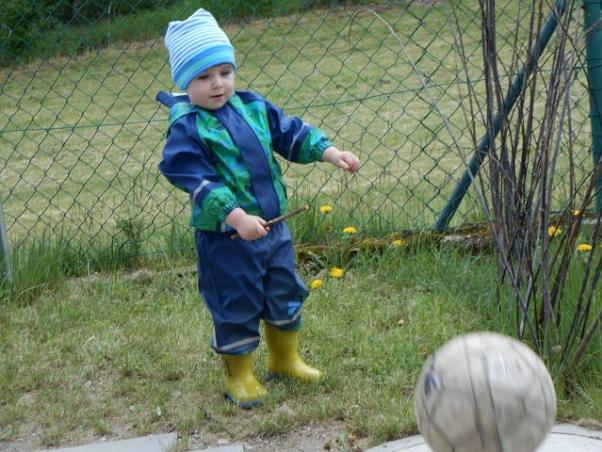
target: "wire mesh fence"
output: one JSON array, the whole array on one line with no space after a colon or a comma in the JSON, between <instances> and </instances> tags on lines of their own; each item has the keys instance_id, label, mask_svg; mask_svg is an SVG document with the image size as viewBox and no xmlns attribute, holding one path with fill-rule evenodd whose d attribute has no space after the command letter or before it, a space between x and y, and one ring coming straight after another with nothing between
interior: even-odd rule
<instances>
[{"instance_id":1,"label":"wire mesh fence","mask_svg":"<svg viewBox=\"0 0 602 452\"><path fill-rule=\"evenodd\" d=\"M340 148L354 151L362 161L360 172L351 178L322 165L296 165L281 160L290 198L314 206L331 203L362 231L378 234L433 226L474 152L471 124L480 124L476 133L485 133L485 117L468 106L469 88L477 98L484 96L480 9L478 2L425 0L377 2L275 2L171 2L162 0L101 3L83 0L50 3L34 14L26 2L17 2L5 12L0 55L0 192L10 244L15 246L46 233L60 231L82 244L119 233L144 233L148 240L170 234L175 224L187 224L188 196L170 187L157 170L167 124L167 111L153 99L158 90L173 90L163 36L168 21L188 17L198 6L213 9L237 51L237 88L255 90L286 111L322 128ZM584 173L591 170L589 109L580 10L568 11L576 17L569 32L575 41L570 57L575 61L571 92L572 143L577 151L575 161L562 163ZM533 1L497 1L498 48L501 60L517 54L528 57L527 22L532 19ZM486 219L471 190L450 224L458 225ZM560 174L554 196L559 210L567 202L569 181ZM507 84L519 68L509 62L500 79ZM544 73L552 62L544 52L537 69ZM27 26L34 19L39 26Z\"/></svg>"}]
</instances>

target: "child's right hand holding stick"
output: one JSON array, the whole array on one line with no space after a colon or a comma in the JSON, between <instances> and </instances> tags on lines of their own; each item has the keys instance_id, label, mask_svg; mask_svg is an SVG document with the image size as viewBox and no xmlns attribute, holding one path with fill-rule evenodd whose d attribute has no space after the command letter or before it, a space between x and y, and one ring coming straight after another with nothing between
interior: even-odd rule
<instances>
[{"instance_id":1,"label":"child's right hand holding stick","mask_svg":"<svg viewBox=\"0 0 602 452\"><path fill-rule=\"evenodd\" d=\"M238 236L245 240L255 240L266 235L269 231L266 220L257 216L248 214L242 209L237 207L229 213L225 220L226 223L237 231Z\"/></svg>"}]
</instances>

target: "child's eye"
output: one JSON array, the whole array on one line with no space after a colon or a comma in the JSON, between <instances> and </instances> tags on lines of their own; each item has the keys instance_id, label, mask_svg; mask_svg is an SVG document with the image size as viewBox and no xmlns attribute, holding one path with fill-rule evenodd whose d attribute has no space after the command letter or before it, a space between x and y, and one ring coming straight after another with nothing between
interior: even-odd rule
<instances>
[{"instance_id":1,"label":"child's eye","mask_svg":"<svg viewBox=\"0 0 602 452\"><path fill-rule=\"evenodd\" d=\"M232 70L228 69L230 70L225 70L220 73L221 76L227 76L231 74L232 72Z\"/></svg>"},{"instance_id":2,"label":"child's eye","mask_svg":"<svg viewBox=\"0 0 602 452\"><path fill-rule=\"evenodd\" d=\"M202 74L198 76L197 79L202 80L206 80L210 77L209 76L205 74Z\"/></svg>"}]
</instances>

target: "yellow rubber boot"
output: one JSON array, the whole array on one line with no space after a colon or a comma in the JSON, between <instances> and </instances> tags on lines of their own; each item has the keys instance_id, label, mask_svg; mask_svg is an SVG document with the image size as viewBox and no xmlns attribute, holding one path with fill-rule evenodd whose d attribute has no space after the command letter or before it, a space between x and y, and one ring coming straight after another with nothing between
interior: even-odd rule
<instances>
[{"instance_id":1,"label":"yellow rubber boot","mask_svg":"<svg viewBox=\"0 0 602 452\"><path fill-rule=\"evenodd\" d=\"M303 381L316 383L322 380L323 374L321 371L306 364L298 355L298 335L296 331L288 331L280 330L269 324L265 323L265 332L267 347L269 352L267 365L268 371L276 376L287 377Z\"/></svg>"},{"instance_id":2,"label":"yellow rubber boot","mask_svg":"<svg viewBox=\"0 0 602 452\"><path fill-rule=\"evenodd\" d=\"M223 355L226 371L224 380L227 398L242 408L249 408L260 404L267 394L267 391L257 379L252 369L252 357L250 353L245 355Z\"/></svg>"}]
</instances>

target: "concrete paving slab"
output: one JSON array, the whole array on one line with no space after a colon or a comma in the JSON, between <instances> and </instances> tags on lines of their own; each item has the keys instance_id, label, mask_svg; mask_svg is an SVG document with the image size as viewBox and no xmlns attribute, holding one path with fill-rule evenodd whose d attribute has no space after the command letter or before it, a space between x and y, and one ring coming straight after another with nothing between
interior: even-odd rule
<instances>
[{"instance_id":1,"label":"concrete paving slab","mask_svg":"<svg viewBox=\"0 0 602 452\"><path fill-rule=\"evenodd\" d=\"M244 449L242 445L235 444L237 445L229 445L213 448L191 451L192 452L244 452Z\"/></svg>"},{"instance_id":2,"label":"concrete paving slab","mask_svg":"<svg viewBox=\"0 0 602 452\"><path fill-rule=\"evenodd\" d=\"M536 452L602 452L602 431L588 429L578 426L570 424L556 424L550 430L546 438ZM370 449L365 452L432 452L421 435L414 436L386 443Z\"/></svg>"},{"instance_id":3,"label":"concrete paving slab","mask_svg":"<svg viewBox=\"0 0 602 452\"><path fill-rule=\"evenodd\" d=\"M177 443L177 433L166 433L164 434L158 434L124 440L104 442L81 446L55 449L37 452L142 452L167 452L171 450L175 450L175 446Z\"/></svg>"}]
</instances>

